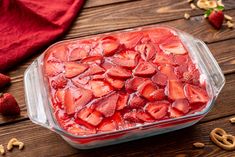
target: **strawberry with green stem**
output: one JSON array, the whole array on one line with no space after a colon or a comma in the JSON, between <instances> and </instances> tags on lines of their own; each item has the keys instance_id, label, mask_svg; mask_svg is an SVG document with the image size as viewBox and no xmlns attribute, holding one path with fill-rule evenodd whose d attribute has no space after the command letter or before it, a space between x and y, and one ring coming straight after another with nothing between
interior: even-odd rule
<instances>
[{"instance_id":1,"label":"strawberry with green stem","mask_svg":"<svg viewBox=\"0 0 235 157\"><path fill-rule=\"evenodd\" d=\"M223 14L224 7L222 6L218 6L218 7L214 9L212 8L208 9L205 13L205 15L204 13L205 17L208 17L208 19L212 26L213 26L217 29L220 29L222 26L224 19L224 12Z\"/></svg>"}]
</instances>

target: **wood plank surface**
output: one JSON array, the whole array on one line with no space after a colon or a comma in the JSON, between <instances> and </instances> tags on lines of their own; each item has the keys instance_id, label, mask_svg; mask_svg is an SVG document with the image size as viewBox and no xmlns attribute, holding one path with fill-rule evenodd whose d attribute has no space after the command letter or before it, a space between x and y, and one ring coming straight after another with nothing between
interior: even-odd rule
<instances>
[{"instance_id":1,"label":"wood plank surface","mask_svg":"<svg viewBox=\"0 0 235 157\"><path fill-rule=\"evenodd\" d=\"M108 5L124 2L133 1L135 0L84 0L86 1L83 7L86 8L95 7L100 6L98 7L102 6L103 8L104 5Z\"/></svg>"},{"instance_id":2,"label":"wood plank surface","mask_svg":"<svg viewBox=\"0 0 235 157\"><path fill-rule=\"evenodd\" d=\"M143 157L154 156L173 157L179 154L184 154L189 157L193 156L214 157L232 157L233 152L228 152L223 150L219 148L211 142L208 135L210 131L216 127L220 127L224 129L229 133L235 135L235 125L230 124L228 120L231 117L226 117L216 121L212 121L193 126L188 128L173 132L126 143L100 148L89 150L77 150L68 145L60 136L55 133L37 125L33 124L29 121L18 122L17 124L6 126L1 127L0 132L0 138L2 144L6 145L9 139L15 137L24 142L25 144L25 148L22 152L15 148L11 153L7 153L7 157L14 157L18 156L27 157L31 157L35 155L38 157L47 157L51 156L56 157L68 156L91 157L96 156L103 157L107 156L118 157L128 156L129 157ZM206 144L206 147L203 149L196 149L191 145L195 142L202 142Z\"/></svg>"}]
</instances>

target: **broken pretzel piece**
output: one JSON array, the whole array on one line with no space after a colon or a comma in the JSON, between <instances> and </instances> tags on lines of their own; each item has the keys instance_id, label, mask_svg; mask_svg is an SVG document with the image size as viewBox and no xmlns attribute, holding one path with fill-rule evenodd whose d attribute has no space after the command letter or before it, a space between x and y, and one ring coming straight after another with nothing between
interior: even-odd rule
<instances>
[{"instance_id":1,"label":"broken pretzel piece","mask_svg":"<svg viewBox=\"0 0 235 157\"><path fill-rule=\"evenodd\" d=\"M24 146L24 144L25 143L21 142L15 138L13 138L8 142L7 146L7 150L9 151L13 149L13 146L18 146L20 150L22 150Z\"/></svg>"},{"instance_id":2,"label":"broken pretzel piece","mask_svg":"<svg viewBox=\"0 0 235 157\"><path fill-rule=\"evenodd\" d=\"M196 148L204 148L205 146L205 144L200 142L197 142L193 143L193 146Z\"/></svg>"},{"instance_id":3,"label":"broken pretzel piece","mask_svg":"<svg viewBox=\"0 0 235 157\"><path fill-rule=\"evenodd\" d=\"M218 146L225 150L234 150L235 148L235 136L233 136L229 134L226 133L223 129L219 128L216 128L212 130L210 134L210 137L213 142Z\"/></svg>"},{"instance_id":4,"label":"broken pretzel piece","mask_svg":"<svg viewBox=\"0 0 235 157\"><path fill-rule=\"evenodd\" d=\"M184 18L188 20L190 17L191 16L187 13L185 13L184 16Z\"/></svg>"},{"instance_id":5,"label":"broken pretzel piece","mask_svg":"<svg viewBox=\"0 0 235 157\"><path fill-rule=\"evenodd\" d=\"M232 123L235 123L235 117L231 118L228 120Z\"/></svg>"},{"instance_id":6,"label":"broken pretzel piece","mask_svg":"<svg viewBox=\"0 0 235 157\"><path fill-rule=\"evenodd\" d=\"M0 154L3 155L5 154L5 150L3 145L1 143L0 148Z\"/></svg>"}]
</instances>

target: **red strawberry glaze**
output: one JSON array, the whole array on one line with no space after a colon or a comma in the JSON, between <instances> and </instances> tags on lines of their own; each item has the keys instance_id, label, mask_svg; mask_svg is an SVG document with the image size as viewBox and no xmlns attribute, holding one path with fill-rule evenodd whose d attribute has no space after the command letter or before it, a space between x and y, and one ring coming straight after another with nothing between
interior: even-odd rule
<instances>
[{"instance_id":1,"label":"red strawberry glaze","mask_svg":"<svg viewBox=\"0 0 235 157\"><path fill-rule=\"evenodd\" d=\"M159 27L157 28L148 28L141 31L131 32L124 32L106 36L98 36L83 40L62 43L49 49L44 60L44 72L49 84L49 88L51 93L55 118L62 128L75 135L87 135L120 130L168 119L180 117L203 110L209 100L208 94L205 88L205 81L200 85L200 73L196 66L191 59L186 48L174 31L168 28Z\"/></svg>"}]
</instances>

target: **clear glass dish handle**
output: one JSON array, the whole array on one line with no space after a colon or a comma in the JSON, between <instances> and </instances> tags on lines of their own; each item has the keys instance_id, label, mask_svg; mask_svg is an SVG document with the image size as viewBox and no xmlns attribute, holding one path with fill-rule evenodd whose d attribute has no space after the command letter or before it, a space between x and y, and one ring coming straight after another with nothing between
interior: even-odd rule
<instances>
[{"instance_id":1,"label":"clear glass dish handle","mask_svg":"<svg viewBox=\"0 0 235 157\"><path fill-rule=\"evenodd\" d=\"M46 112L47 110L45 107L46 104L48 104L47 99L46 93L45 90L44 92L45 88L43 85L42 79L42 75L40 75L40 65L38 61L39 60L35 60L28 68L25 72L24 77L25 96L25 100L27 108L28 115L31 120L35 123L43 126L47 128L50 128L49 120Z\"/></svg>"},{"instance_id":2,"label":"clear glass dish handle","mask_svg":"<svg viewBox=\"0 0 235 157\"><path fill-rule=\"evenodd\" d=\"M198 49L197 54L198 52L201 60L204 65L204 69L208 72L206 72L209 76L210 81L212 81L214 89L214 91L216 95L217 96L222 89L225 83L225 78L223 73L217 62L210 51L206 44L202 41L198 39L195 40L197 51Z\"/></svg>"}]
</instances>

